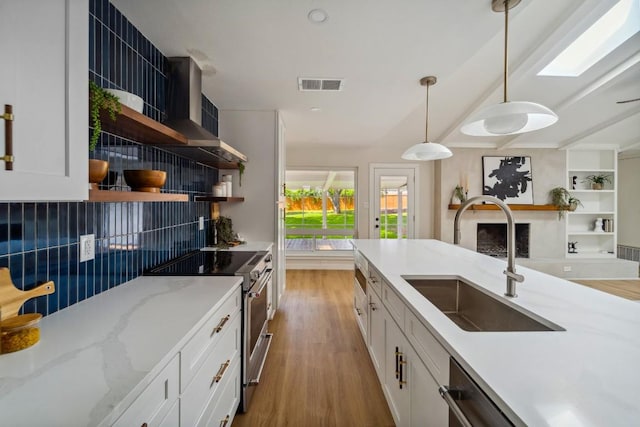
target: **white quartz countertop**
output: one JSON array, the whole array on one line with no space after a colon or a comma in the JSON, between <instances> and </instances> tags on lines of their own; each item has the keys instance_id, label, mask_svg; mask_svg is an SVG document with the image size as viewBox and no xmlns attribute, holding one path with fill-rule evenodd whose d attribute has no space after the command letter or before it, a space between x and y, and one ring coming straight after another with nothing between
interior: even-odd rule
<instances>
[{"instance_id":1,"label":"white quartz countertop","mask_svg":"<svg viewBox=\"0 0 640 427\"><path fill-rule=\"evenodd\" d=\"M509 299L511 303L522 307L562 327L566 331L534 332L468 332L460 329L403 279L401 275L431 275L445 277L462 277L504 298L506 280L503 272L507 262L436 240L354 240L354 245L397 291L449 352L464 366L485 391L516 424L534 426L623 426L640 425L640 368L640 303L630 301L519 266L517 272L525 275L525 281L517 285L517 298Z\"/></svg>"},{"instance_id":2,"label":"white quartz countertop","mask_svg":"<svg viewBox=\"0 0 640 427\"><path fill-rule=\"evenodd\" d=\"M200 250L207 251L266 251L271 250L274 242L253 241L255 242L246 242L237 246L227 248L209 247L205 247Z\"/></svg>"},{"instance_id":3,"label":"white quartz countertop","mask_svg":"<svg viewBox=\"0 0 640 427\"><path fill-rule=\"evenodd\" d=\"M130 405L135 398L186 343L188 337L198 329L226 298L241 286L242 277L140 277L46 317L41 320L41 341L34 346L18 352L0 355L0 425L16 427L61 427L105 425Z\"/></svg>"}]
</instances>

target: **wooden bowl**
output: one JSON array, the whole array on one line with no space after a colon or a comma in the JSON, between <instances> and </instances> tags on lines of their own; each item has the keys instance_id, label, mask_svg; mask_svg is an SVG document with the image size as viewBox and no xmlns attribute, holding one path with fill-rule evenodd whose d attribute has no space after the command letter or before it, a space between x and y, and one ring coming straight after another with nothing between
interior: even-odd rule
<instances>
[{"instance_id":1,"label":"wooden bowl","mask_svg":"<svg viewBox=\"0 0 640 427\"><path fill-rule=\"evenodd\" d=\"M89 159L89 180L92 189L98 189L98 183L102 182L106 176L108 171L109 164L107 161L95 159Z\"/></svg>"},{"instance_id":2,"label":"wooden bowl","mask_svg":"<svg viewBox=\"0 0 640 427\"><path fill-rule=\"evenodd\" d=\"M166 172L158 170L124 170L123 173L127 184L131 187L132 191L149 192L159 193L161 187L165 184L166 178Z\"/></svg>"}]
</instances>

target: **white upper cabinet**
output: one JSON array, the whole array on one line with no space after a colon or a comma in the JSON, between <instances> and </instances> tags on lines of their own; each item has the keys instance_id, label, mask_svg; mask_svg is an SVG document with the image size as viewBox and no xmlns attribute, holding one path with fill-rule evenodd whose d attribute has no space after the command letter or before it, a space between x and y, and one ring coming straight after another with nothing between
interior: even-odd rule
<instances>
[{"instance_id":1,"label":"white upper cabinet","mask_svg":"<svg viewBox=\"0 0 640 427\"><path fill-rule=\"evenodd\" d=\"M0 200L8 201L45 200L85 200L88 193L88 0L0 0L0 57L2 61L0 68L0 107L3 113L5 103L13 106L13 171L5 171L5 162L0 162ZM0 119L0 157L5 155L5 121Z\"/></svg>"}]
</instances>

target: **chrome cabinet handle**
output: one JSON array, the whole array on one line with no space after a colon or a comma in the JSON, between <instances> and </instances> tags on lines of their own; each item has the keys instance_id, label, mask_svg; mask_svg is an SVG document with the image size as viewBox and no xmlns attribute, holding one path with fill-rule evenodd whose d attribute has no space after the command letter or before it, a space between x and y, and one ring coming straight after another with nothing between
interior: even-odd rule
<instances>
[{"instance_id":1,"label":"chrome cabinet handle","mask_svg":"<svg viewBox=\"0 0 640 427\"><path fill-rule=\"evenodd\" d=\"M370 305L372 311L376 311L377 309L376 305L374 305L376 304L372 302L368 305Z\"/></svg>"},{"instance_id":2,"label":"chrome cabinet handle","mask_svg":"<svg viewBox=\"0 0 640 427\"><path fill-rule=\"evenodd\" d=\"M215 333L217 333L221 332L221 331L227 322L230 318L230 315L226 315L226 316L222 318L218 325L214 328L211 334L212 337Z\"/></svg>"},{"instance_id":3,"label":"chrome cabinet handle","mask_svg":"<svg viewBox=\"0 0 640 427\"><path fill-rule=\"evenodd\" d=\"M450 390L446 385L440 386L438 391L449 407L454 415L456 417L463 427L473 427L471 423L456 403L454 399L451 394L452 390Z\"/></svg>"},{"instance_id":4,"label":"chrome cabinet handle","mask_svg":"<svg viewBox=\"0 0 640 427\"><path fill-rule=\"evenodd\" d=\"M0 118L5 120L5 154L0 159L5 162L5 170L13 170L13 164L14 160L13 151L13 124L14 118L12 105L5 104L4 109L4 114L0 115Z\"/></svg>"},{"instance_id":5,"label":"chrome cabinet handle","mask_svg":"<svg viewBox=\"0 0 640 427\"><path fill-rule=\"evenodd\" d=\"M404 378L404 371L403 366L407 364L407 363L404 359L404 354L401 352L399 352L399 381L399 388L402 389L404 384L405 385L407 384L407 382Z\"/></svg>"},{"instance_id":6,"label":"chrome cabinet handle","mask_svg":"<svg viewBox=\"0 0 640 427\"><path fill-rule=\"evenodd\" d=\"M358 315L359 316L363 315L362 314L361 310L358 308L355 309Z\"/></svg>"},{"instance_id":7,"label":"chrome cabinet handle","mask_svg":"<svg viewBox=\"0 0 640 427\"><path fill-rule=\"evenodd\" d=\"M230 417L231 416L227 415L226 416L220 423L220 427L226 427L229 421Z\"/></svg>"},{"instance_id":8,"label":"chrome cabinet handle","mask_svg":"<svg viewBox=\"0 0 640 427\"><path fill-rule=\"evenodd\" d=\"M216 383L218 383L222 378L226 370L229 366L230 364L230 360L227 360L226 362L222 364L218 372L213 378L213 380L210 386L210 388Z\"/></svg>"}]
</instances>

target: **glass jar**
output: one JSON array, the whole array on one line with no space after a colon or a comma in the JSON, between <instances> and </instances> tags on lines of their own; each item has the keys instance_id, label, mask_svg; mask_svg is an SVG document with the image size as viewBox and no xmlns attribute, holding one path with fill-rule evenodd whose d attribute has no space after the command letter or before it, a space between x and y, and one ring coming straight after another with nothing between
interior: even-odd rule
<instances>
[{"instance_id":1,"label":"glass jar","mask_svg":"<svg viewBox=\"0 0 640 427\"><path fill-rule=\"evenodd\" d=\"M30 314L20 315L5 319L0 322L0 352L3 354L18 351L30 347L35 344L40 340L40 330L39 325L42 315L38 313L32 313Z\"/></svg>"}]
</instances>

